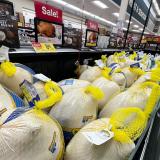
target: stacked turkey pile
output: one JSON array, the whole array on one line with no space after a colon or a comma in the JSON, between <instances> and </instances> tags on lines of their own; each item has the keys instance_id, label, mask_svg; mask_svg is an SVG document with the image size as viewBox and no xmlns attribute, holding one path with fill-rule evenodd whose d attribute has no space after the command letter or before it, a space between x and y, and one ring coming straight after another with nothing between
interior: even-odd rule
<instances>
[{"instance_id":1,"label":"stacked turkey pile","mask_svg":"<svg viewBox=\"0 0 160 160\"><path fill-rule=\"evenodd\" d=\"M160 78L160 65L159 58L149 55L141 53L126 54L124 51L107 57L103 55L100 59L95 61L95 66L83 66L79 67L79 73L81 73L79 79L72 78L63 80L58 83L54 82L49 79L37 78L31 69L21 64L14 64L10 62L2 62L0 68L0 119L1 123L0 132L0 160L12 159L22 160L52 160L87 160L124 160L128 158L135 147L135 142L142 134L153 111L160 96L160 89L159 84ZM37 94L39 98L33 100L33 106L30 105L30 95L20 87L26 80L32 87L32 92ZM64 148L64 139L66 143L66 151Z\"/></svg>"}]
</instances>

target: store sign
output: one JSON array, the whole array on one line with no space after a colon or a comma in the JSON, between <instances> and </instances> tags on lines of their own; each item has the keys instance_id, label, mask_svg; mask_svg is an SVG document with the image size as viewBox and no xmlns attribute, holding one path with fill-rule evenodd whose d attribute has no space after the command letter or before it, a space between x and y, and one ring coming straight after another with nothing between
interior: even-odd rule
<instances>
[{"instance_id":1,"label":"store sign","mask_svg":"<svg viewBox=\"0 0 160 160\"><path fill-rule=\"evenodd\" d=\"M62 10L56 8L47 4L36 1L34 2L35 6L36 17L38 18L47 20L55 22L62 23Z\"/></svg>"},{"instance_id":2,"label":"store sign","mask_svg":"<svg viewBox=\"0 0 160 160\"><path fill-rule=\"evenodd\" d=\"M86 22L87 28L95 31L98 31L98 23L90 20L86 20Z\"/></svg>"},{"instance_id":3,"label":"store sign","mask_svg":"<svg viewBox=\"0 0 160 160\"><path fill-rule=\"evenodd\" d=\"M147 16L148 8L144 1L145 0L135 0L133 11L133 15L132 16L140 22L140 23L145 24L145 23ZM133 3L133 0L129 0L129 4L127 10L127 11L130 15L132 7ZM111 0L113 1L119 5L121 4L121 0Z\"/></svg>"}]
</instances>

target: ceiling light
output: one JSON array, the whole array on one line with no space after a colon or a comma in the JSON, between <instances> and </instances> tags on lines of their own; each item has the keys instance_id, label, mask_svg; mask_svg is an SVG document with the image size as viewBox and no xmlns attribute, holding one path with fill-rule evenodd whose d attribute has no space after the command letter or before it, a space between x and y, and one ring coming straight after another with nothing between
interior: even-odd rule
<instances>
[{"instance_id":1,"label":"ceiling light","mask_svg":"<svg viewBox=\"0 0 160 160\"><path fill-rule=\"evenodd\" d=\"M139 28L140 31L143 31L143 28Z\"/></svg>"},{"instance_id":2,"label":"ceiling light","mask_svg":"<svg viewBox=\"0 0 160 160\"><path fill-rule=\"evenodd\" d=\"M91 3L93 3L97 6L103 9L109 8L108 7L108 6L102 2L97 0L96 0Z\"/></svg>"},{"instance_id":3,"label":"ceiling light","mask_svg":"<svg viewBox=\"0 0 160 160\"><path fill-rule=\"evenodd\" d=\"M119 13L113 13L114 16L119 17Z\"/></svg>"},{"instance_id":4,"label":"ceiling light","mask_svg":"<svg viewBox=\"0 0 160 160\"><path fill-rule=\"evenodd\" d=\"M97 20L104 22L113 26L116 26L116 24L103 18L92 13L85 10L83 10L77 7L66 2L62 0L51 0L61 5L69 8L77 12L77 11L83 15L83 14Z\"/></svg>"},{"instance_id":5,"label":"ceiling light","mask_svg":"<svg viewBox=\"0 0 160 160\"><path fill-rule=\"evenodd\" d=\"M141 32L138 30L132 29L134 30L131 31L136 32Z\"/></svg>"},{"instance_id":6,"label":"ceiling light","mask_svg":"<svg viewBox=\"0 0 160 160\"><path fill-rule=\"evenodd\" d=\"M126 23L129 23L129 20L126 20ZM130 21L130 24L134 23Z\"/></svg>"},{"instance_id":7,"label":"ceiling light","mask_svg":"<svg viewBox=\"0 0 160 160\"><path fill-rule=\"evenodd\" d=\"M127 29L128 28L124 28L122 29L126 31Z\"/></svg>"},{"instance_id":8,"label":"ceiling light","mask_svg":"<svg viewBox=\"0 0 160 160\"><path fill-rule=\"evenodd\" d=\"M134 28L138 28L140 26L136 25L133 25Z\"/></svg>"}]
</instances>

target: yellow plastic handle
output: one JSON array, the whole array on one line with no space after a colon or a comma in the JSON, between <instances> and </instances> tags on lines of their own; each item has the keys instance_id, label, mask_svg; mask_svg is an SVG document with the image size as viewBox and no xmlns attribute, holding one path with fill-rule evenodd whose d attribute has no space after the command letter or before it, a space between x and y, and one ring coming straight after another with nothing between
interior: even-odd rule
<instances>
[{"instance_id":1,"label":"yellow plastic handle","mask_svg":"<svg viewBox=\"0 0 160 160\"><path fill-rule=\"evenodd\" d=\"M146 74L144 73L146 72L139 68L129 68L129 70L133 73L137 74L139 76Z\"/></svg>"},{"instance_id":2,"label":"yellow plastic handle","mask_svg":"<svg viewBox=\"0 0 160 160\"><path fill-rule=\"evenodd\" d=\"M2 62L0 66L1 70L9 77L11 77L15 75L16 71L16 66L12 63L8 61L4 61L6 62Z\"/></svg>"},{"instance_id":3,"label":"yellow plastic handle","mask_svg":"<svg viewBox=\"0 0 160 160\"><path fill-rule=\"evenodd\" d=\"M141 136L142 133L145 128L147 123L147 119L145 114L141 109L134 107L131 107L127 108L122 108L116 111L112 114L110 119L110 123L112 126L112 130L114 133L114 139L123 143L129 143L131 140L134 141Z\"/></svg>"},{"instance_id":4,"label":"yellow plastic handle","mask_svg":"<svg viewBox=\"0 0 160 160\"><path fill-rule=\"evenodd\" d=\"M100 88L90 85L85 88L85 93L89 93L97 100L102 100L100 99L104 98L104 93Z\"/></svg>"},{"instance_id":5,"label":"yellow plastic handle","mask_svg":"<svg viewBox=\"0 0 160 160\"><path fill-rule=\"evenodd\" d=\"M43 109L48 108L52 106L56 103L60 101L62 98L62 91L60 87L54 82L52 81L50 81L46 83L44 88L46 93L48 97L46 100L38 101L35 102L35 104L36 108L41 109Z\"/></svg>"}]
</instances>

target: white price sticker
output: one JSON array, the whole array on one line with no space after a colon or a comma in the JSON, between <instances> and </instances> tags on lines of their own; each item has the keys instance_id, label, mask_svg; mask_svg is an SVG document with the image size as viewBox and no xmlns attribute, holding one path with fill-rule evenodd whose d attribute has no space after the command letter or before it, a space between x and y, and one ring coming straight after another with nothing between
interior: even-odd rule
<instances>
[{"instance_id":1,"label":"white price sticker","mask_svg":"<svg viewBox=\"0 0 160 160\"><path fill-rule=\"evenodd\" d=\"M43 82L47 82L52 80L51 79L44 75L40 73L41 74L35 74L34 77L39 80Z\"/></svg>"},{"instance_id":2,"label":"white price sticker","mask_svg":"<svg viewBox=\"0 0 160 160\"><path fill-rule=\"evenodd\" d=\"M104 129L104 130L92 132L93 131L87 132L82 132L82 133L88 141L96 145L101 145L108 141L109 140L114 137L114 133L108 130L109 129Z\"/></svg>"}]
</instances>

